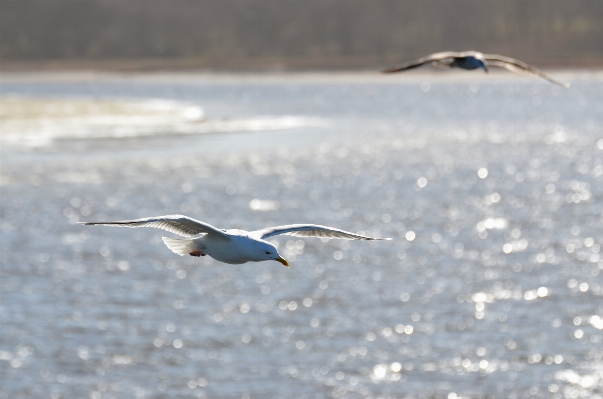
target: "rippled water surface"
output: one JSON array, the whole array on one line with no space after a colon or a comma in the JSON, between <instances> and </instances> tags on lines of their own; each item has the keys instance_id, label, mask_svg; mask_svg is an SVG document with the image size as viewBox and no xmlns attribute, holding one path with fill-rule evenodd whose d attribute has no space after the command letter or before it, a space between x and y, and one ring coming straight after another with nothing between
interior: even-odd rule
<instances>
[{"instance_id":1,"label":"rippled water surface","mask_svg":"<svg viewBox=\"0 0 603 399\"><path fill-rule=\"evenodd\" d=\"M200 107L208 120L278 120L291 117L315 122L221 133L173 135L169 125L151 136L105 137L64 137L32 147L14 140L1 146L0 398L324 398L570 398L603 396L603 201L603 80L599 73L566 75L575 84L568 90L530 78L496 78L418 75L410 78L338 77L234 77L190 76L104 77L100 79L9 79L1 85L1 96L42 99L163 100ZM315 223L395 239L385 243L274 237L280 251L291 263L289 270L276 262L228 265L206 258L177 257L160 240L169 233L157 230L80 226L77 221L125 219L182 212L221 228L257 229L278 224Z\"/></svg>"}]
</instances>

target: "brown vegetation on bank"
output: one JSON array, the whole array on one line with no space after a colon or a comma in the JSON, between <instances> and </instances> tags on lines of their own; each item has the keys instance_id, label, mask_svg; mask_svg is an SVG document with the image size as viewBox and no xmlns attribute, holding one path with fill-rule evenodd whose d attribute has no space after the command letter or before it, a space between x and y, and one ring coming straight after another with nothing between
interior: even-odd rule
<instances>
[{"instance_id":1,"label":"brown vegetation on bank","mask_svg":"<svg viewBox=\"0 0 603 399\"><path fill-rule=\"evenodd\" d=\"M0 65L4 70L39 69L88 69L133 70L223 68L234 70L274 68L278 69L371 68L413 58L436 51L474 49L513 56L543 67L576 67L601 66L603 61L603 3L599 0L489 0L428 0L416 1L362 0L209 0L144 1L123 0L0 0Z\"/></svg>"}]
</instances>

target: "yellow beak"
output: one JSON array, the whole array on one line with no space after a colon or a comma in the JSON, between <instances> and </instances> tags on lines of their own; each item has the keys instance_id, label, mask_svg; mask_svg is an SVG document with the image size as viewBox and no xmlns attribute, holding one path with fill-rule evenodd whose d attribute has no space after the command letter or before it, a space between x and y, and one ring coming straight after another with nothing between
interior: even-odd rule
<instances>
[{"instance_id":1,"label":"yellow beak","mask_svg":"<svg viewBox=\"0 0 603 399\"><path fill-rule=\"evenodd\" d=\"M279 262L288 267L289 267L289 264L287 260L281 257L274 259Z\"/></svg>"}]
</instances>

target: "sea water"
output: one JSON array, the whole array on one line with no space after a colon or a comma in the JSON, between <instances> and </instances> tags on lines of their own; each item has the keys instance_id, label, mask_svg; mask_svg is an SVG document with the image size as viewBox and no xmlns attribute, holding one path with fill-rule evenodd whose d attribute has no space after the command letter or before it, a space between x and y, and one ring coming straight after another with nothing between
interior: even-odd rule
<instances>
[{"instance_id":1,"label":"sea water","mask_svg":"<svg viewBox=\"0 0 603 399\"><path fill-rule=\"evenodd\" d=\"M111 75L80 77L12 77L0 85L1 100L54 101L164 102L202 109L203 122L215 123L213 128L183 129L181 119L153 124L143 119L105 121L101 129L88 119L60 121L48 111L42 124L27 125L27 140L4 140L1 151L0 398L9 398L419 398L550 398L602 397L603 384L603 79L599 73L576 72L563 75L574 84L569 90L535 79L503 75L486 77L460 72L442 75L418 74L397 78L367 74L241 75ZM160 240L172 234L154 229L125 229L80 225L76 222L129 219L181 213L221 228L255 229L293 223L315 223L394 240L367 242L277 236L271 239L292 267L273 262L226 265L208 258L177 257ZM111 134L124 123L131 128L126 136ZM222 127L237 120L236 129Z\"/></svg>"}]
</instances>

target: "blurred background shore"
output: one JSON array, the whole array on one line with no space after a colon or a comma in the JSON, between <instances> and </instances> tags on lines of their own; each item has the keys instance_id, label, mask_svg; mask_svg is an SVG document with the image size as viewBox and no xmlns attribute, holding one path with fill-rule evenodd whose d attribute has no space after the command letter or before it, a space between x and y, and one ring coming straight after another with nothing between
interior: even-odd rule
<instances>
[{"instance_id":1,"label":"blurred background shore","mask_svg":"<svg viewBox=\"0 0 603 399\"><path fill-rule=\"evenodd\" d=\"M26 1L1 0L0 5L0 70L94 69L120 71L224 69L233 70L374 69L442 50L475 50L512 56L544 68L603 67L603 2L596 0L557 0L541 1L519 0L492 1L451 0L397 1L318 0L298 1L256 0L192 1L164 1L150 2L103 0L76 1L72 0Z\"/></svg>"}]
</instances>

